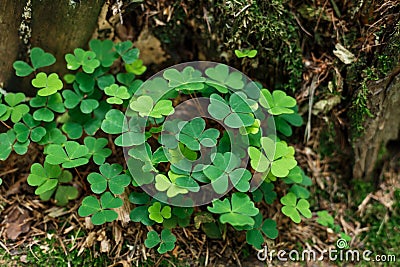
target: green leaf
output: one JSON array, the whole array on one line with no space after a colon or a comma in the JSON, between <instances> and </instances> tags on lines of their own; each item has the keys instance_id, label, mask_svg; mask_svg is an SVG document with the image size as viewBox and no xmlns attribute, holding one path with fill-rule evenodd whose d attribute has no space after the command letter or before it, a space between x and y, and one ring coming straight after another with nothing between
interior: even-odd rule
<instances>
[{"instance_id":1,"label":"green leaf","mask_svg":"<svg viewBox=\"0 0 400 267\"><path fill-rule=\"evenodd\" d=\"M262 225L262 232L268 237L272 239L274 239L278 237L278 234L277 225L275 221L271 219L268 219L264 221Z\"/></svg>"},{"instance_id":2,"label":"green leaf","mask_svg":"<svg viewBox=\"0 0 400 267\"><path fill-rule=\"evenodd\" d=\"M125 69L128 73L132 73L136 75L142 75L147 69L147 67L143 65L143 61L139 59L136 60L130 64L125 64Z\"/></svg>"},{"instance_id":3,"label":"green leaf","mask_svg":"<svg viewBox=\"0 0 400 267\"><path fill-rule=\"evenodd\" d=\"M41 72L36 75L36 78L32 80L32 85L37 88L39 88L38 95L41 96L49 96L55 94L59 90L63 88L63 84L62 81L56 73L52 73L48 77L46 73L42 72Z\"/></svg>"},{"instance_id":4,"label":"green leaf","mask_svg":"<svg viewBox=\"0 0 400 267\"><path fill-rule=\"evenodd\" d=\"M26 153L29 145L29 140L25 142L21 143L16 140L16 135L14 130L10 129L5 133L1 133L0 136L0 160L6 160L9 156L12 150L14 150L17 154L22 155Z\"/></svg>"},{"instance_id":5,"label":"green leaf","mask_svg":"<svg viewBox=\"0 0 400 267\"><path fill-rule=\"evenodd\" d=\"M250 200L249 196L242 193L233 193L230 202L228 198L226 198L223 201L219 200L213 200L213 207L207 207L210 212L218 214L221 214L219 220L220 218L221 223L229 223L233 226L243 226L248 225L253 226L255 222L252 217L258 214L259 210L254 207L254 203Z\"/></svg>"},{"instance_id":6,"label":"green leaf","mask_svg":"<svg viewBox=\"0 0 400 267\"><path fill-rule=\"evenodd\" d=\"M252 50L244 49L242 50L236 50L234 51L236 56L239 58L245 58L243 57L254 58L257 54L257 50Z\"/></svg>"},{"instance_id":7,"label":"green leaf","mask_svg":"<svg viewBox=\"0 0 400 267\"><path fill-rule=\"evenodd\" d=\"M96 173L90 173L87 178L88 182L91 184L91 188L94 193L99 194L103 193L107 189L107 185L113 194L122 194L126 186L128 186L131 182L131 177L125 174L121 174L122 170L122 166L118 164L113 164L111 165L107 163L100 166L100 173L102 174Z\"/></svg>"},{"instance_id":8,"label":"green leaf","mask_svg":"<svg viewBox=\"0 0 400 267\"><path fill-rule=\"evenodd\" d=\"M149 218L148 206L139 206L135 208L130 212L130 219L134 222L139 222L147 226L153 225L155 222Z\"/></svg>"},{"instance_id":9,"label":"green leaf","mask_svg":"<svg viewBox=\"0 0 400 267\"><path fill-rule=\"evenodd\" d=\"M67 186L59 185L57 189L54 197L58 206L63 206L67 205L69 200L73 200L77 198L79 193L77 189L73 186Z\"/></svg>"},{"instance_id":10,"label":"green leaf","mask_svg":"<svg viewBox=\"0 0 400 267\"><path fill-rule=\"evenodd\" d=\"M204 83L206 79L202 77L202 73L198 70L195 70L193 67L189 66L183 69L182 72L172 68L167 70L163 72L163 77L169 81L169 86L178 90L190 90L188 91L196 90L200 90L204 88Z\"/></svg>"},{"instance_id":11,"label":"green leaf","mask_svg":"<svg viewBox=\"0 0 400 267\"><path fill-rule=\"evenodd\" d=\"M71 122L67 122L60 128L64 131L63 132L67 134L70 139L78 139L82 136L83 132L83 129L81 125L77 123Z\"/></svg>"},{"instance_id":12,"label":"green leaf","mask_svg":"<svg viewBox=\"0 0 400 267\"><path fill-rule=\"evenodd\" d=\"M307 200L303 199L300 199L297 203L297 198L295 194L291 192L288 193L288 194L281 198L281 202L284 206L281 209L284 214L292 219L292 221L296 223L300 223L301 221L300 212L304 217L308 218L311 218L312 214L309 208L310 206Z\"/></svg>"},{"instance_id":13,"label":"green leaf","mask_svg":"<svg viewBox=\"0 0 400 267\"><path fill-rule=\"evenodd\" d=\"M108 144L108 140L104 138L99 138L97 139L93 137L87 136L89 137L85 137L84 142L85 146L87 147L89 151L88 153L88 157L92 157L95 164L100 165L104 163L106 159L106 158L110 156L112 152L110 148L105 148Z\"/></svg>"},{"instance_id":14,"label":"green leaf","mask_svg":"<svg viewBox=\"0 0 400 267\"><path fill-rule=\"evenodd\" d=\"M13 68L15 69L16 73L16 75L20 77L24 77L30 75L34 70L30 65L23 61L15 61L13 64Z\"/></svg>"},{"instance_id":15,"label":"green leaf","mask_svg":"<svg viewBox=\"0 0 400 267\"><path fill-rule=\"evenodd\" d=\"M229 74L229 67L223 64L219 64L215 67L206 69L205 71L206 75L212 80L207 80L207 84L212 86L222 93L226 93L228 91L227 88L238 90L243 88L244 86L243 78L242 74L238 71L234 71Z\"/></svg>"},{"instance_id":16,"label":"green leaf","mask_svg":"<svg viewBox=\"0 0 400 267\"><path fill-rule=\"evenodd\" d=\"M127 88L124 86L119 86L116 84L112 84L112 85L105 88L104 91L106 95L110 96L112 97L107 98L107 102L110 104L122 104L123 102L123 100L129 99L131 96L128 92Z\"/></svg>"},{"instance_id":17,"label":"green leaf","mask_svg":"<svg viewBox=\"0 0 400 267\"><path fill-rule=\"evenodd\" d=\"M327 212L329 211L324 210L322 211L318 211L317 214L318 218L317 219L317 223L318 223L323 226L332 228L334 225L334 218Z\"/></svg>"},{"instance_id":18,"label":"green leaf","mask_svg":"<svg viewBox=\"0 0 400 267\"><path fill-rule=\"evenodd\" d=\"M187 194L189 191L185 188L177 185L173 182L166 176L162 174L157 174L155 178L155 188L159 191L164 192L162 191L166 191L167 196L171 198L176 196L180 194Z\"/></svg>"},{"instance_id":19,"label":"green leaf","mask_svg":"<svg viewBox=\"0 0 400 267\"><path fill-rule=\"evenodd\" d=\"M217 129L209 129L205 130L205 123L204 119L198 117L188 122L182 122L177 126L182 129L179 134L179 141L181 142L190 149L194 151L200 150L201 146L206 147L212 147L216 146L218 137L220 133Z\"/></svg>"},{"instance_id":20,"label":"green leaf","mask_svg":"<svg viewBox=\"0 0 400 267\"><path fill-rule=\"evenodd\" d=\"M3 110L2 113L3 113L0 117L1 122L2 121L7 121L11 116L11 120L14 124L15 123L20 121L24 115L28 113L30 109L29 108L26 104L21 104L25 99L25 94L21 93L8 93L4 98L5 102L8 106L1 104ZM4 106L6 109L5 113L4 111Z\"/></svg>"},{"instance_id":21,"label":"green leaf","mask_svg":"<svg viewBox=\"0 0 400 267\"><path fill-rule=\"evenodd\" d=\"M266 89L264 89L260 91L262 93L259 101L261 106L262 106L267 109L269 114L273 115L290 114L294 113L294 110L292 109L296 104L296 100L292 97L286 95L286 93L280 90L275 90L272 94Z\"/></svg>"},{"instance_id":22,"label":"green leaf","mask_svg":"<svg viewBox=\"0 0 400 267\"><path fill-rule=\"evenodd\" d=\"M147 237L144 243L147 248L152 248L159 244L161 241L161 240L157 232L153 230L147 233Z\"/></svg>"},{"instance_id":23,"label":"green leaf","mask_svg":"<svg viewBox=\"0 0 400 267\"><path fill-rule=\"evenodd\" d=\"M129 170L133 170L135 171L131 173L133 179L132 183L137 186L140 186L145 184L149 184L154 182L154 176L153 172L143 171L143 166L146 164L140 160L132 158L129 158L127 163Z\"/></svg>"},{"instance_id":24,"label":"green leaf","mask_svg":"<svg viewBox=\"0 0 400 267\"><path fill-rule=\"evenodd\" d=\"M97 39L94 39L89 42L90 49L95 52L96 56L97 59L100 60L102 66L105 67L110 67L117 58L117 53L113 51L112 52L114 44L111 40L106 40L102 41Z\"/></svg>"},{"instance_id":25,"label":"green leaf","mask_svg":"<svg viewBox=\"0 0 400 267\"><path fill-rule=\"evenodd\" d=\"M78 210L79 215L82 217L84 217L92 215L101 210L100 204L97 198L93 196L88 196L84 198L81 205Z\"/></svg>"},{"instance_id":26,"label":"green leaf","mask_svg":"<svg viewBox=\"0 0 400 267\"><path fill-rule=\"evenodd\" d=\"M58 164L62 164L63 168L72 168L83 165L87 164L89 159L85 158L89 151L87 147L78 143L74 141L67 141L64 147L60 145L56 144L52 144L48 146L47 151L46 162L54 165Z\"/></svg>"},{"instance_id":27,"label":"green leaf","mask_svg":"<svg viewBox=\"0 0 400 267\"><path fill-rule=\"evenodd\" d=\"M112 222L118 218L118 213L111 209L118 208L122 206L123 202L120 198L113 197L110 192L104 192L100 198L100 202L96 197L92 196L88 196L84 198L81 205L78 210L78 214L83 217L93 215L91 219L94 225L100 225L106 222Z\"/></svg>"},{"instance_id":28,"label":"green leaf","mask_svg":"<svg viewBox=\"0 0 400 267\"><path fill-rule=\"evenodd\" d=\"M118 54L122 57L123 61L127 64L130 64L137 60L139 56L139 49L135 48L132 48L133 45L131 41L127 40L129 41L121 42L115 45L115 48Z\"/></svg>"},{"instance_id":29,"label":"green leaf","mask_svg":"<svg viewBox=\"0 0 400 267\"><path fill-rule=\"evenodd\" d=\"M74 50L74 54L67 54L65 55L65 59L67 62L67 68L71 70L76 70L80 67L82 66L83 71L90 74L93 73L96 68L100 66L100 62L96 57L96 53L91 51L85 51L81 48L77 48Z\"/></svg>"},{"instance_id":30,"label":"green leaf","mask_svg":"<svg viewBox=\"0 0 400 267\"><path fill-rule=\"evenodd\" d=\"M158 249L156 250L161 254L163 254L174 249L176 240L175 234L174 236L169 229L163 229L161 233L161 243Z\"/></svg>"},{"instance_id":31,"label":"green leaf","mask_svg":"<svg viewBox=\"0 0 400 267\"><path fill-rule=\"evenodd\" d=\"M23 118L24 123L17 122L19 123L14 124L14 130L16 134L17 140L20 142L25 142L28 140L29 136L33 142L39 142L46 134L46 129L43 127L39 126L41 122L34 120L31 114L25 114Z\"/></svg>"},{"instance_id":32,"label":"green leaf","mask_svg":"<svg viewBox=\"0 0 400 267\"><path fill-rule=\"evenodd\" d=\"M158 223L162 223L164 219L172 218L171 217L171 207L167 206L163 206L165 207L161 208L161 203L159 202L155 202L153 205L148 208L149 214L149 218L153 220Z\"/></svg>"},{"instance_id":33,"label":"green leaf","mask_svg":"<svg viewBox=\"0 0 400 267\"><path fill-rule=\"evenodd\" d=\"M146 95L138 97L139 98L134 101L133 100L130 104L130 108L134 111L138 112L141 117L145 117L148 116L156 118L162 118L162 116L166 116L171 115L174 111L174 109L170 100L161 100L159 101L154 105L153 99L150 96Z\"/></svg>"}]
</instances>

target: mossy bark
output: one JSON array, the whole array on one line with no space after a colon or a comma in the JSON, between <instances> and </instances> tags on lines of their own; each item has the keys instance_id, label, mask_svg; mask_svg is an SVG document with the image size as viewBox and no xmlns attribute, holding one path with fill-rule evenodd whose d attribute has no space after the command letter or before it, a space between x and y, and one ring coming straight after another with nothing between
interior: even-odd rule
<instances>
[{"instance_id":1,"label":"mossy bark","mask_svg":"<svg viewBox=\"0 0 400 267\"><path fill-rule=\"evenodd\" d=\"M61 75L66 72L64 54L72 52L76 47L86 47L88 42L97 26L98 17L101 9L104 4L105 0L93 0L79 1L63 0L59 1L47 0L32 0L30 30L31 28L31 36L29 40L31 47L40 47L46 51L54 54L57 60L56 64L43 70L46 71L56 72ZM18 38L18 30L24 5L26 5L26 1L3 1L0 5L0 17L4 19L6 26L8 30L4 31L11 41L4 40L4 35L0 43L0 53L9 53L0 58L7 58L7 62L0 64L0 73L4 73L0 77L0 81L3 81L5 89L12 91L23 91L28 94L32 95L32 89L26 79L16 78L12 69L12 63L20 52L24 50L24 44ZM18 58L22 60L27 60L26 55L22 55Z\"/></svg>"},{"instance_id":2,"label":"mossy bark","mask_svg":"<svg viewBox=\"0 0 400 267\"><path fill-rule=\"evenodd\" d=\"M394 31L391 35L390 40L378 55L387 55L392 63L391 70L386 77L377 81L372 81L367 84L370 97L368 99L368 106L373 116L365 120L363 125L364 129L362 136L353 143L355 155L355 164L353 170L353 174L354 178L369 180L376 179L378 175L375 171L380 168L379 154L382 148L386 146L392 140L396 140L399 138L400 122L400 53L398 48L400 43L400 32Z\"/></svg>"}]
</instances>

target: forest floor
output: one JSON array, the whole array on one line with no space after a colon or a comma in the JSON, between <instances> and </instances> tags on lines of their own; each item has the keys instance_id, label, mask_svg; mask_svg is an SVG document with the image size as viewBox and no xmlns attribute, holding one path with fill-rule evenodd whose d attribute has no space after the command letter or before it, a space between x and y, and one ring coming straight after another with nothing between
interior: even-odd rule
<instances>
[{"instance_id":1,"label":"forest floor","mask_svg":"<svg viewBox=\"0 0 400 267\"><path fill-rule=\"evenodd\" d=\"M274 258L272 262L260 261L257 257L258 251L245 243L245 235L232 230L227 232L225 239L207 239L205 234L193 227L177 230L178 243L172 253L160 256L153 250L145 248L143 243L147 229L138 223L124 223L120 221L104 226L94 226L76 213L80 200L74 201L66 207L58 207L50 202L41 202L26 181L30 166L38 156L33 153L24 157L13 155L5 162L0 163L0 175L4 182L0 189L0 266L168 266L263 266L267 263L271 266L282 266L282 262ZM322 158L309 147L297 145L297 159L304 169L310 170L314 185L310 188L313 217L298 224L293 223L281 213L277 213L272 216L278 223L279 237L268 244L268 250L296 250L300 252L309 249L318 252L335 248L341 232L351 237L349 247L360 251L371 250L374 255L394 255L399 259L400 245L400 161L398 155L383 163L381 172L375 184L361 181L351 181L338 175L328 167L331 163L329 158ZM308 261L288 262L285 266L342 266L345 262L338 260L330 262L326 257L324 261ZM318 218L316 211L325 210L335 218L334 225L324 226L317 222ZM346 262L347 266L392 266L393 263L362 262Z\"/></svg>"}]
</instances>

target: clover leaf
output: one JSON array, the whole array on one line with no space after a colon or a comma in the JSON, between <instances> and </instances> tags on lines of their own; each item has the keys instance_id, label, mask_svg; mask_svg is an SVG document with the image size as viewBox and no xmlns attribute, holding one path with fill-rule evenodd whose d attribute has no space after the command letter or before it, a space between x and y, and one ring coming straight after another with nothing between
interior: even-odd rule
<instances>
[{"instance_id":1,"label":"clover leaf","mask_svg":"<svg viewBox=\"0 0 400 267\"><path fill-rule=\"evenodd\" d=\"M87 98L87 96L83 94L78 90L75 90L75 92L71 90L63 90L62 94L65 100L64 103L65 107L69 109L72 109L79 105L79 107L82 113L87 114L91 113L96 109L99 107L99 102L95 99Z\"/></svg>"},{"instance_id":2,"label":"clover leaf","mask_svg":"<svg viewBox=\"0 0 400 267\"><path fill-rule=\"evenodd\" d=\"M145 165L143 161L130 157L127 163L129 170L134 170L134 172L131 171L131 175L133 179L132 184L136 186L141 186L145 184L149 184L154 182L154 176L153 172L146 171L142 170Z\"/></svg>"},{"instance_id":3,"label":"clover leaf","mask_svg":"<svg viewBox=\"0 0 400 267\"><path fill-rule=\"evenodd\" d=\"M99 138L97 139L93 137L89 136L84 138L84 143L86 147L87 147L89 151L88 153L88 157L92 157L95 164L100 165L104 163L106 159L106 158L110 156L112 152L111 149L104 147L108 145L108 140L104 138Z\"/></svg>"},{"instance_id":4,"label":"clover leaf","mask_svg":"<svg viewBox=\"0 0 400 267\"><path fill-rule=\"evenodd\" d=\"M72 175L68 170L63 170L57 165L52 165L45 162L43 166L38 163L34 163L31 167L31 171L27 179L28 184L32 186L38 186L34 193L37 195L42 195L45 193L54 189L58 186L59 182L68 182L72 180Z\"/></svg>"},{"instance_id":5,"label":"clover leaf","mask_svg":"<svg viewBox=\"0 0 400 267\"><path fill-rule=\"evenodd\" d=\"M30 141L28 140L24 142L18 142L16 138L16 134L14 130L10 129L5 133L1 133L0 136L0 160L5 160L9 157L10 153L14 150L17 154L22 155L23 155L27 152Z\"/></svg>"},{"instance_id":6,"label":"clover leaf","mask_svg":"<svg viewBox=\"0 0 400 267\"><path fill-rule=\"evenodd\" d=\"M150 197L147 193L143 192L131 192L129 196L129 201L132 203L137 205L130 213L130 219L135 222L140 222L144 225L149 226L149 225L153 225L155 222L149 218L149 216L148 205L150 201ZM144 205L142 206L137 206L139 205Z\"/></svg>"},{"instance_id":7,"label":"clover leaf","mask_svg":"<svg viewBox=\"0 0 400 267\"><path fill-rule=\"evenodd\" d=\"M87 179L91 185L91 188L94 193L99 194L103 193L108 187L113 194L122 194L126 186L128 186L131 182L131 178L126 174L120 174L123 170L122 166L118 164L113 164L111 165L107 163L101 165L99 169L101 174L97 173L90 173L87 178Z\"/></svg>"},{"instance_id":8,"label":"clover leaf","mask_svg":"<svg viewBox=\"0 0 400 267\"><path fill-rule=\"evenodd\" d=\"M220 222L224 224L227 223L231 224L233 226L243 226L248 225L253 226L255 222L252 216L258 215L259 211L258 208L255 207L254 204L246 194L242 193L233 193L231 199L226 198L222 201L218 199L212 202L213 207L206 207L211 213L221 214L219 218Z\"/></svg>"},{"instance_id":9,"label":"clover leaf","mask_svg":"<svg viewBox=\"0 0 400 267\"><path fill-rule=\"evenodd\" d=\"M146 95L139 97L135 100L130 103L130 108L134 111L138 112L141 117L144 117L149 116L155 118L162 118L163 116L167 116L172 114L174 113L174 109L170 100L162 100L158 101L155 105L153 100L150 96Z\"/></svg>"},{"instance_id":10,"label":"clover leaf","mask_svg":"<svg viewBox=\"0 0 400 267\"><path fill-rule=\"evenodd\" d=\"M39 68L50 66L56 62L56 59L52 54L44 52L44 50L40 48L36 47L35 47L31 49L30 56L32 66L23 61L15 61L13 65L13 66L16 71L16 75L22 77L30 75L31 73Z\"/></svg>"},{"instance_id":11,"label":"clover leaf","mask_svg":"<svg viewBox=\"0 0 400 267\"><path fill-rule=\"evenodd\" d=\"M260 186L256 190L252 192L253 194L253 200L256 202L261 202L263 198L264 200L267 204L268 204L272 205L277 196L277 194L274 190L274 186L273 183L269 182L263 181Z\"/></svg>"},{"instance_id":12,"label":"clover leaf","mask_svg":"<svg viewBox=\"0 0 400 267\"><path fill-rule=\"evenodd\" d=\"M136 60L130 64L125 64L125 69L128 73L132 73L136 75L142 75L147 69L147 67L143 65L143 61L139 59Z\"/></svg>"},{"instance_id":13,"label":"clover leaf","mask_svg":"<svg viewBox=\"0 0 400 267\"><path fill-rule=\"evenodd\" d=\"M112 41L110 40L104 40L104 41L96 39L94 39L89 42L89 45L92 51L96 53L96 58L100 61L102 66L105 67L110 67L117 58L117 54L113 49L114 45Z\"/></svg>"},{"instance_id":14,"label":"clover leaf","mask_svg":"<svg viewBox=\"0 0 400 267\"><path fill-rule=\"evenodd\" d=\"M5 121L9 119L11 116L11 121L14 123L19 122L24 115L28 113L30 109L28 108L30 107L25 104L21 104L25 99L25 94L21 93L9 93L4 96L5 103L8 105L0 104L0 106L2 110L0 118L1 121ZM3 110L6 109L6 111Z\"/></svg>"},{"instance_id":15,"label":"clover leaf","mask_svg":"<svg viewBox=\"0 0 400 267\"><path fill-rule=\"evenodd\" d=\"M155 188L159 191L164 192L162 191L166 191L167 196L171 198L176 196L180 194L186 194L190 191L189 190L183 187L176 185L175 180L180 176L169 175L170 177L169 178L166 176L162 174L158 174L155 178Z\"/></svg>"},{"instance_id":16,"label":"clover leaf","mask_svg":"<svg viewBox=\"0 0 400 267\"><path fill-rule=\"evenodd\" d=\"M272 95L267 89L263 89L262 91L261 89L261 94L259 102L262 107L266 108L271 115L292 114L295 112L292 108L296 105L296 100L292 97L286 95L286 93L280 90L276 90L272 92Z\"/></svg>"},{"instance_id":17,"label":"clover leaf","mask_svg":"<svg viewBox=\"0 0 400 267\"><path fill-rule=\"evenodd\" d=\"M33 118L38 121L41 121L50 122L54 120L54 112L61 113L65 112L65 108L63 102L63 100L60 93L55 93L55 94L45 97L41 96L37 96L31 99L29 103L31 107L38 108L33 114Z\"/></svg>"},{"instance_id":18,"label":"clover leaf","mask_svg":"<svg viewBox=\"0 0 400 267\"><path fill-rule=\"evenodd\" d=\"M171 217L171 207L169 206L165 206L162 208L161 209L161 204L160 202L156 202L148 208L149 216L149 218L153 220L158 223L162 223L164 219L172 218Z\"/></svg>"},{"instance_id":19,"label":"clover leaf","mask_svg":"<svg viewBox=\"0 0 400 267\"><path fill-rule=\"evenodd\" d=\"M63 84L62 81L56 73L51 73L48 77L46 73L42 72L41 72L36 75L36 77L32 80L32 84L35 88L39 88L38 92L36 93L40 96L49 96L55 94L59 90L63 88Z\"/></svg>"},{"instance_id":20,"label":"clover leaf","mask_svg":"<svg viewBox=\"0 0 400 267\"><path fill-rule=\"evenodd\" d=\"M139 49L135 48L132 48L133 44L132 42L128 40L129 41L121 42L115 45L115 48L118 54L121 56L123 60L126 64L130 64L137 60L139 56Z\"/></svg>"},{"instance_id":21,"label":"clover leaf","mask_svg":"<svg viewBox=\"0 0 400 267\"><path fill-rule=\"evenodd\" d=\"M216 193L221 194L225 192L228 188L229 179L231 181L235 188L242 192L247 192L250 188L249 181L251 178L251 173L247 170L243 168L238 168L241 162L239 157L234 154L230 152L223 153L216 153L213 159L213 164L204 169L204 173L212 182L212 186Z\"/></svg>"},{"instance_id":22,"label":"clover leaf","mask_svg":"<svg viewBox=\"0 0 400 267\"><path fill-rule=\"evenodd\" d=\"M270 167L272 175L279 177L286 177L289 173L290 170L294 168L297 164L296 160L294 158L294 148L289 146L283 141L276 142L272 138L268 137L261 137L262 152L257 148L253 147L249 147L248 151L251 161L250 161L252 168L258 172L265 173Z\"/></svg>"},{"instance_id":23,"label":"clover leaf","mask_svg":"<svg viewBox=\"0 0 400 267\"><path fill-rule=\"evenodd\" d=\"M57 205L62 206L63 206L67 205L69 200L73 200L77 198L79 193L77 189L73 186L63 185L59 185L54 196Z\"/></svg>"},{"instance_id":24,"label":"clover leaf","mask_svg":"<svg viewBox=\"0 0 400 267\"><path fill-rule=\"evenodd\" d=\"M306 218L311 218L312 214L309 208L310 206L308 201L304 199L299 199L301 200L297 201L297 197L294 193L290 192L288 194L281 198L280 202L284 205L281 209L283 213L284 214L289 217L290 217L292 221L296 223L300 223L301 221L300 213Z\"/></svg>"},{"instance_id":25,"label":"clover leaf","mask_svg":"<svg viewBox=\"0 0 400 267\"><path fill-rule=\"evenodd\" d=\"M161 239L157 232L153 230L147 233L147 237L145 241L145 246L148 248L152 248L160 244L159 248L156 250L161 254L163 254L174 249L176 240L175 234L174 236L169 229L163 229L161 233Z\"/></svg>"},{"instance_id":26,"label":"clover leaf","mask_svg":"<svg viewBox=\"0 0 400 267\"><path fill-rule=\"evenodd\" d=\"M40 122L34 120L31 114L25 114L23 118L23 123L19 122L15 124L14 125L14 131L15 131L18 142L25 142L27 141L29 137L34 142L39 142L46 134L46 130L44 127L40 126Z\"/></svg>"},{"instance_id":27,"label":"clover leaf","mask_svg":"<svg viewBox=\"0 0 400 267\"><path fill-rule=\"evenodd\" d=\"M237 90L243 88L244 86L243 78L242 74L238 71L234 71L229 74L229 67L223 64L220 64L213 68L209 68L205 70L206 75L210 78L205 82L209 85L215 88L222 93L227 93L229 88Z\"/></svg>"},{"instance_id":28,"label":"clover leaf","mask_svg":"<svg viewBox=\"0 0 400 267\"><path fill-rule=\"evenodd\" d=\"M271 219L266 219L263 223L262 219L263 219L261 214L257 214L254 218L255 222L253 229L248 230L246 233L246 240L248 244L253 245L256 249L261 249L261 245L264 243L264 239L263 234L269 238L274 239L278 236L278 231L276 227L277 225L275 221Z\"/></svg>"},{"instance_id":29,"label":"clover leaf","mask_svg":"<svg viewBox=\"0 0 400 267\"><path fill-rule=\"evenodd\" d=\"M173 68L165 70L162 76L169 81L169 86L173 88L178 91L181 90L187 90L191 91L196 90L200 90L204 88L204 83L206 79L202 77L202 73L198 70L195 70L193 67L189 66L184 68L181 72Z\"/></svg>"},{"instance_id":30,"label":"clover leaf","mask_svg":"<svg viewBox=\"0 0 400 267\"><path fill-rule=\"evenodd\" d=\"M168 160L166 156L162 147L160 147L153 153L152 154L151 147L146 141L145 143L139 146L134 147L128 151L128 155L136 159L138 159L145 163L143 167L144 172L145 171L150 171L155 170L153 166L161 162L168 162Z\"/></svg>"},{"instance_id":31,"label":"clover leaf","mask_svg":"<svg viewBox=\"0 0 400 267\"><path fill-rule=\"evenodd\" d=\"M51 129L46 129L46 135L37 143L40 145L59 144L59 145L63 144L67 141L67 137L66 136L62 134L61 130L57 128L49 128ZM46 146L45 149L46 151L46 148L49 146Z\"/></svg>"},{"instance_id":32,"label":"clover leaf","mask_svg":"<svg viewBox=\"0 0 400 267\"><path fill-rule=\"evenodd\" d=\"M236 50L234 51L236 56L239 58L245 58L243 57L254 58L256 56L258 51L256 50L242 49L244 50Z\"/></svg>"},{"instance_id":33,"label":"clover leaf","mask_svg":"<svg viewBox=\"0 0 400 267\"><path fill-rule=\"evenodd\" d=\"M213 118L223 121L226 125L232 128L238 128L246 126L252 126L255 120L254 115L251 113L258 108L257 104L254 100L248 99L246 95L242 92L238 92L231 95L229 100L229 104L220 96L216 94L212 94L210 97L210 104L208 107L208 111Z\"/></svg>"},{"instance_id":34,"label":"clover leaf","mask_svg":"<svg viewBox=\"0 0 400 267\"><path fill-rule=\"evenodd\" d=\"M317 219L317 223L318 223L323 226L333 228L332 226L334 226L334 218L325 210L321 211L318 211L317 214L318 218Z\"/></svg>"},{"instance_id":35,"label":"clover leaf","mask_svg":"<svg viewBox=\"0 0 400 267\"><path fill-rule=\"evenodd\" d=\"M81 205L78 210L78 214L82 217L84 217L92 215L91 220L94 225L100 225L106 222L112 222L118 218L118 213L112 209L118 208L123 205L123 201L117 197L113 197L110 192L106 192L101 195L100 202L96 197L92 196L88 196L84 198Z\"/></svg>"},{"instance_id":36,"label":"clover leaf","mask_svg":"<svg viewBox=\"0 0 400 267\"><path fill-rule=\"evenodd\" d=\"M129 121L121 111L114 109L112 109L105 114L105 118L101 125L101 129L105 132L109 134L122 134L113 141L118 146L124 146L140 145L145 142L145 138L144 129L145 123L144 118L136 117L130 117Z\"/></svg>"},{"instance_id":37,"label":"clover leaf","mask_svg":"<svg viewBox=\"0 0 400 267\"><path fill-rule=\"evenodd\" d=\"M100 66L100 62L96 57L96 53L92 51L86 51L80 48L76 48L74 51L74 54L67 54L65 55L65 59L67 63L67 68L70 70L77 70L78 68L82 66L83 71L90 74L93 73L96 68Z\"/></svg>"},{"instance_id":38,"label":"clover leaf","mask_svg":"<svg viewBox=\"0 0 400 267\"><path fill-rule=\"evenodd\" d=\"M302 117L298 114L297 106L295 106L294 108L293 106L294 113L290 114L281 114L281 115L268 118L268 122L270 123L270 120L274 120L275 124L276 130L283 134L283 135L288 137L292 135L292 129L291 125L298 127L302 125L303 121Z\"/></svg>"},{"instance_id":39,"label":"clover leaf","mask_svg":"<svg viewBox=\"0 0 400 267\"><path fill-rule=\"evenodd\" d=\"M112 104L122 104L123 102L123 100L129 99L131 96L128 92L127 88L124 86L119 86L116 84L112 84L112 85L105 88L104 91L106 95L110 96L112 97L107 98L107 103Z\"/></svg>"},{"instance_id":40,"label":"clover leaf","mask_svg":"<svg viewBox=\"0 0 400 267\"><path fill-rule=\"evenodd\" d=\"M200 150L201 146L208 147L213 147L217 144L217 140L220 134L220 132L216 129L209 129L205 130L206 123L205 123L204 119L198 117L188 122L180 122L178 126L182 129L179 134L179 141L181 142L190 149L196 151Z\"/></svg>"},{"instance_id":41,"label":"clover leaf","mask_svg":"<svg viewBox=\"0 0 400 267\"><path fill-rule=\"evenodd\" d=\"M46 151L47 153L46 162L53 165L62 164L62 168L72 168L87 164L90 161L86 157L89 151L87 147L78 143L74 141L67 141L64 146L56 144L52 144L48 146Z\"/></svg>"}]
</instances>

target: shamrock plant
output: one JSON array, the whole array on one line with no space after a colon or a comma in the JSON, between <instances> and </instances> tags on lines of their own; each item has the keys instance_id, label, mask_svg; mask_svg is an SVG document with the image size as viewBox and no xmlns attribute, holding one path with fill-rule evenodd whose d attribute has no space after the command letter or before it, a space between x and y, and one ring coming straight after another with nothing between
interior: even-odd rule
<instances>
[{"instance_id":1,"label":"shamrock plant","mask_svg":"<svg viewBox=\"0 0 400 267\"><path fill-rule=\"evenodd\" d=\"M307 198L311 195L307 188L312 182L297 165L294 149L286 138L292 134L292 126L299 126L303 123L294 98L281 91L270 91L251 81L243 74L223 64L209 63L179 65L163 71L144 82L136 78L147 69L139 58L139 50L129 41L115 43L109 40L91 40L88 50L78 48L65 55L67 74L61 78L57 73L49 73L39 70L53 64L56 58L39 48L32 48L28 63L18 61L13 64L18 76L30 76L35 95L29 99L22 93L8 93L0 97L0 120L9 130L0 134L0 160L6 160L12 152L22 155L31 147L44 153L31 166L27 184L36 187L35 192L43 201L54 200L57 205L67 205L69 201L82 197L78 213L81 217L88 217L95 226L118 220L121 213L117 209L131 207L129 219L150 228L144 243L147 248L157 248L158 253L165 253L174 249L176 241L174 233L176 227L188 227L192 224L212 238L225 238L227 230L245 231L248 244L260 249L266 238L275 239L279 233L276 221L261 214L261 207L265 205L279 205L281 212L299 224L303 218L311 218L311 210ZM257 51L235 51L238 57L254 57ZM76 187L82 185L81 197Z\"/></svg>"}]
</instances>

